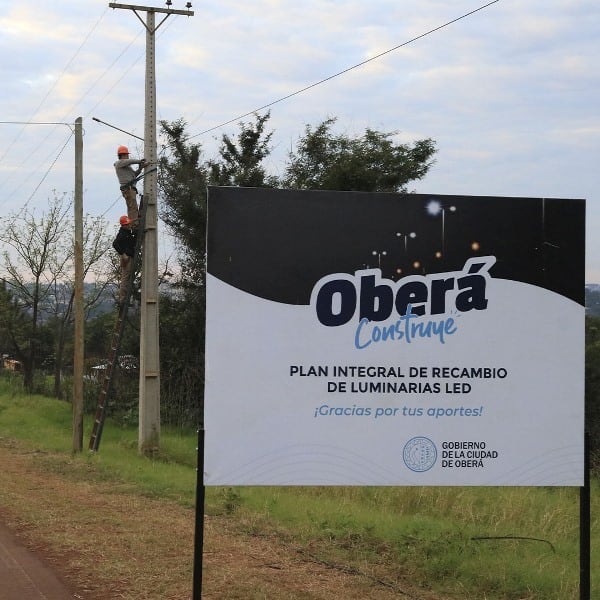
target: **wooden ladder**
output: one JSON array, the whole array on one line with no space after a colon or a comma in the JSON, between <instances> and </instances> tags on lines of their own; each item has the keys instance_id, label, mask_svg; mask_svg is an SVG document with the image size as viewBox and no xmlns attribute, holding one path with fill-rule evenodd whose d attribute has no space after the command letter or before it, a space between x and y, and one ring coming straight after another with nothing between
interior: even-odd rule
<instances>
[{"instance_id":1,"label":"wooden ladder","mask_svg":"<svg viewBox=\"0 0 600 600\"><path fill-rule=\"evenodd\" d=\"M146 207L141 196L138 226L138 232L133 260L134 263L130 271L125 301L120 306L112 337L109 357L98 399L89 445L89 450L94 451L98 450L105 420L107 407L117 366L123 332L133 288L134 275L138 269L143 249L143 240L145 229L145 219Z\"/></svg>"}]
</instances>

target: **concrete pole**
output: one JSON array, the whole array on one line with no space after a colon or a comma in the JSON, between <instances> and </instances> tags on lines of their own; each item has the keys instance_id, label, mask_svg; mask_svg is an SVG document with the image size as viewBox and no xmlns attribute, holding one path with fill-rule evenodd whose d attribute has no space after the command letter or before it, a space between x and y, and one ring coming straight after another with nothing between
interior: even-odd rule
<instances>
[{"instance_id":1,"label":"concrete pole","mask_svg":"<svg viewBox=\"0 0 600 600\"><path fill-rule=\"evenodd\" d=\"M141 300L139 404L139 421L138 450L145 455L151 455L157 452L160 446L160 381L159 336L158 271L157 214L157 174L155 170L144 177L144 192L143 201L146 205L146 213L142 259ZM146 52L144 156L151 166L157 163L156 125L155 39L155 12L148 10L146 25Z\"/></svg>"},{"instance_id":2,"label":"concrete pole","mask_svg":"<svg viewBox=\"0 0 600 600\"><path fill-rule=\"evenodd\" d=\"M73 433L72 446L73 452L81 452L83 447L83 374L84 352L84 333L83 286L84 282L83 255L83 153L82 118L78 117L75 122L75 180L74 203L74 262L75 274L74 297L74 340L72 408L73 412Z\"/></svg>"},{"instance_id":3,"label":"concrete pole","mask_svg":"<svg viewBox=\"0 0 600 600\"><path fill-rule=\"evenodd\" d=\"M149 171L144 180L144 200L146 211L142 258L140 344L139 415L138 450L141 454L150 455L157 453L160 447L160 390L158 272L157 207L157 173ZM156 166L157 158L156 125L155 39L155 31L172 14L193 16L193 11L189 10L191 3L187 2L188 11L114 3L110 2L108 7L132 10L146 28L145 124L144 131L144 157L152 166ZM164 14L163 18L156 26L155 13ZM147 16L145 24L138 12L146 12Z\"/></svg>"}]
</instances>

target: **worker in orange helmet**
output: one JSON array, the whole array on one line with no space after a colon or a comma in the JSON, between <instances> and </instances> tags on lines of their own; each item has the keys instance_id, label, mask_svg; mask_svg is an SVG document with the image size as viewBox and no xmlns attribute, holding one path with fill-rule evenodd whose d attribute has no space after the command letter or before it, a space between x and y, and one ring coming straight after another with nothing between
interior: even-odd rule
<instances>
[{"instance_id":1,"label":"worker in orange helmet","mask_svg":"<svg viewBox=\"0 0 600 600\"><path fill-rule=\"evenodd\" d=\"M114 164L120 187L121 192L125 200L127 208L127 214L133 227L137 227L138 212L136 180L140 173L148 164L145 159L129 159L129 151L126 146L122 145L117 148L118 159ZM137 169L133 169L133 165L138 165Z\"/></svg>"},{"instance_id":2,"label":"worker in orange helmet","mask_svg":"<svg viewBox=\"0 0 600 600\"><path fill-rule=\"evenodd\" d=\"M133 271L134 257L135 251L137 230L135 229L133 221L126 214L119 218L120 228L112 245L115 250L120 256L120 280L118 300L119 308L123 305L127 298L128 285Z\"/></svg>"}]
</instances>

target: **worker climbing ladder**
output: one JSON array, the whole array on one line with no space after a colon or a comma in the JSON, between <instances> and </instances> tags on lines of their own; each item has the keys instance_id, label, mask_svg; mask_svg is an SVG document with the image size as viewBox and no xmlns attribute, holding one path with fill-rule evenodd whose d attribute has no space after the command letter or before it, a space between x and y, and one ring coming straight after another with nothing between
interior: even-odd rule
<instances>
[{"instance_id":1,"label":"worker climbing ladder","mask_svg":"<svg viewBox=\"0 0 600 600\"><path fill-rule=\"evenodd\" d=\"M129 305L133 291L134 275L139 269L143 247L143 242L145 227L146 206L142 195L140 206L135 249L133 258L134 262L130 271L125 300L119 304L119 309L112 337L109 357L98 399L88 450L97 451L100 443L103 428L109 399L120 351L120 347Z\"/></svg>"}]
</instances>

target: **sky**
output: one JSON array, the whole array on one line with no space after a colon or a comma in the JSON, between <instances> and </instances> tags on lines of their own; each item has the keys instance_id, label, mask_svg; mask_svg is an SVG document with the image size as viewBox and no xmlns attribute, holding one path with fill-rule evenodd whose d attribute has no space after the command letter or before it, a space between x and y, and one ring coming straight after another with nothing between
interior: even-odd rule
<instances>
[{"instance_id":1,"label":"sky","mask_svg":"<svg viewBox=\"0 0 600 600\"><path fill-rule=\"evenodd\" d=\"M205 159L215 157L222 134L236 135L240 121L253 122L252 112L267 106L273 150L265 165L270 173L282 176L287 155L309 124L314 127L329 117L337 117L336 132L360 136L366 128L393 133L395 142L408 143L432 137L438 150L435 163L423 179L411 183L408 189L421 194L586 199L586 283L600 283L600 177L600 42L598 36L600 5L596 0L495 0L368 0L222 0L211 2L192 2L193 16L168 16L156 33L157 119L185 119L193 142L203 144ZM128 145L133 156L142 156L144 123L145 13L110 8L106 0L62 0L58 3L35 0L23 3L0 0L0 71L3 83L0 99L0 216L12 214L24 207L42 212L54 194L74 192L74 120L82 116L84 133L84 213L105 217L112 226L125 211L113 167L118 144ZM173 246L161 229L160 260L170 258ZM183 0L173 0L172 9L186 10ZM143 5L164 8L166 3L149 0Z\"/></svg>"}]
</instances>

